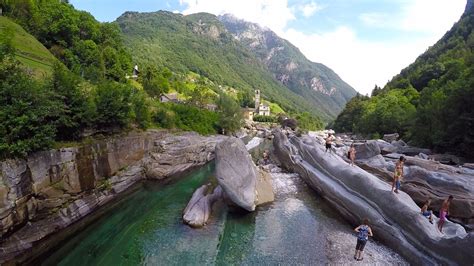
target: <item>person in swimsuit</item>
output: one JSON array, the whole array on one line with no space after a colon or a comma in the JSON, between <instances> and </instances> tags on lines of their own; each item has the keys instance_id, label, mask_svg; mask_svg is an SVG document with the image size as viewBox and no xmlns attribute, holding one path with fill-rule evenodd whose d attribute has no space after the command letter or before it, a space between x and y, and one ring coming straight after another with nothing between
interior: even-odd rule
<instances>
[{"instance_id":1,"label":"person in swimsuit","mask_svg":"<svg viewBox=\"0 0 474 266\"><path fill-rule=\"evenodd\" d=\"M325 152L329 151L327 150L331 151L333 138L331 134L332 133L329 133L327 139L326 137L326 142L325 144L326 150Z\"/></svg>"},{"instance_id":2,"label":"person in swimsuit","mask_svg":"<svg viewBox=\"0 0 474 266\"><path fill-rule=\"evenodd\" d=\"M372 238L373 234L372 231L369 225L369 221L368 219L364 219L362 225L361 225L354 229L355 232L357 232L357 242L354 257L354 259L358 261L362 261L363 259L363 251L366 244L368 240L368 237L371 236Z\"/></svg>"},{"instance_id":3,"label":"person in swimsuit","mask_svg":"<svg viewBox=\"0 0 474 266\"><path fill-rule=\"evenodd\" d=\"M440 218L438 224L438 228L441 233L442 231L442 229L445 222L446 221L446 217L449 213L449 211L450 205L453 199L453 197L451 194L447 199L443 201L441 208L439 212Z\"/></svg>"},{"instance_id":4,"label":"person in swimsuit","mask_svg":"<svg viewBox=\"0 0 474 266\"><path fill-rule=\"evenodd\" d=\"M350 156L348 156L350 160L350 165L354 166L355 156L356 156L356 152L354 144L351 144L348 154Z\"/></svg>"},{"instance_id":5,"label":"person in swimsuit","mask_svg":"<svg viewBox=\"0 0 474 266\"><path fill-rule=\"evenodd\" d=\"M428 219L431 224L433 224L433 220L432 215L433 217L432 211L428 210L429 206L431 203L431 199L428 199L424 204L422 208L421 207L421 212L423 216L424 216Z\"/></svg>"},{"instance_id":6,"label":"person in swimsuit","mask_svg":"<svg viewBox=\"0 0 474 266\"><path fill-rule=\"evenodd\" d=\"M399 160L396 163L395 168L394 177L392 185L392 192L398 193L398 191L400 188L400 182L403 177L403 168L405 160L404 156L400 156Z\"/></svg>"}]
</instances>

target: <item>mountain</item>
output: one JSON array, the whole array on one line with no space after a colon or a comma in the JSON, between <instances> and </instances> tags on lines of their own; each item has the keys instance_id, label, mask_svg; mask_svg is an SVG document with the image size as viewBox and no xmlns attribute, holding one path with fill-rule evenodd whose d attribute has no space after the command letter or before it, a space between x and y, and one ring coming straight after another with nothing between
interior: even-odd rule
<instances>
[{"instance_id":1,"label":"mountain","mask_svg":"<svg viewBox=\"0 0 474 266\"><path fill-rule=\"evenodd\" d=\"M205 13L194 14L185 16L164 11L148 13L126 12L116 20L122 30L125 42L131 50L134 60L140 65L152 64L168 68L175 72L193 71L219 84L228 85L240 90L251 92L255 89L261 89L263 98L277 103L288 112L309 112L318 116L327 121L332 119L350 97L350 93L343 92L344 97L340 97L333 101L331 96L315 91L291 90L278 80L278 76L271 72L265 62L252 50L242 42L238 40L218 17ZM332 94L339 96L341 92L336 88ZM331 86L327 93L331 94Z\"/></svg>"},{"instance_id":2,"label":"mountain","mask_svg":"<svg viewBox=\"0 0 474 266\"><path fill-rule=\"evenodd\" d=\"M49 76L52 72L52 67L54 63L58 61L37 39L25 31L22 27L11 20L9 18L0 16L0 39L11 38L11 44L15 51L15 56L30 73L39 78L45 76Z\"/></svg>"},{"instance_id":3,"label":"mountain","mask_svg":"<svg viewBox=\"0 0 474 266\"><path fill-rule=\"evenodd\" d=\"M335 72L323 64L311 62L302 54L298 48L272 31L261 27L257 24L238 19L231 15L227 14L219 17L219 19L236 40L243 44L259 58L259 60L265 64L274 77L291 90L296 93L314 102L316 105L321 107L325 112L334 116L340 112L347 101L356 95L356 91L339 77Z\"/></svg>"},{"instance_id":4,"label":"mountain","mask_svg":"<svg viewBox=\"0 0 474 266\"><path fill-rule=\"evenodd\" d=\"M409 140L418 145L433 148L441 152L447 151L459 154L474 159L474 9L473 0L468 0L465 11L459 21L435 44L418 57L415 62L404 69L397 75L382 89L373 90L371 99L366 99L358 97L347 104L347 108L337 117L335 124L335 129L352 131L364 133L375 133L382 134L397 131L403 135L404 140Z\"/></svg>"}]
</instances>

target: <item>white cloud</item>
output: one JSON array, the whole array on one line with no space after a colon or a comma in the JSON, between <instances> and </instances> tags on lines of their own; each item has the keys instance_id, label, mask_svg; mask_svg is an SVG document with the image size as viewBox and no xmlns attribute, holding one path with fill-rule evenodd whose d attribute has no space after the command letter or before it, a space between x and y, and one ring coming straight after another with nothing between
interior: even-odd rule
<instances>
[{"instance_id":1,"label":"white cloud","mask_svg":"<svg viewBox=\"0 0 474 266\"><path fill-rule=\"evenodd\" d=\"M310 17L318 11L320 11L322 8L323 7L319 5L313 1L312 1L309 3L300 5L298 8L302 13L304 17L308 18Z\"/></svg>"},{"instance_id":2,"label":"white cloud","mask_svg":"<svg viewBox=\"0 0 474 266\"><path fill-rule=\"evenodd\" d=\"M207 12L219 15L230 13L237 17L248 21L257 23L263 26L270 28L278 34L281 34L286 27L288 22L295 19L295 16L291 8L289 8L287 0L242 0L238 1L230 0L221 0L217 1L213 0L180 0L180 4L186 6L186 8L183 12L183 14L188 14L200 12Z\"/></svg>"},{"instance_id":3,"label":"white cloud","mask_svg":"<svg viewBox=\"0 0 474 266\"><path fill-rule=\"evenodd\" d=\"M388 22L390 15L385 13L373 12L369 12L371 13L364 13L359 15L359 19L366 25L373 27L387 27Z\"/></svg>"},{"instance_id":4,"label":"white cloud","mask_svg":"<svg viewBox=\"0 0 474 266\"><path fill-rule=\"evenodd\" d=\"M400 24L399 24L402 29L409 31L427 32L437 34L442 34L453 25L454 21L458 20L466 4L465 0L414 0L407 2L409 3L403 7L403 17Z\"/></svg>"},{"instance_id":5,"label":"white cloud","mask_svg":"<svg viewBox=\"0 0 474 266\"><path fill-rule=\"evenodd\" d=\"M361 40L357 35L355 31L348 27L340 27L332 32L321 34L314 34L308 35L293 29L287 30L284 35L291 42L298 47L311 60L322 63L333 69L340 77L351 85L357 90L363 94L370 93L375 84L382 86L402 69L410 64L421 53L431 44L426 38L419 39L404 43L397 43L389 44L382 42L373 42Z\"/></svg>"},{"instance_id":6,"label":"white cloud","mask_svg":"<svg viewBox=\"0 0 474 266\"><path fill-rule=\"evenodd\" d=\"M375 27L400 30L409 33L416 32L419 37L413 38L413 34L403 36L396 32L397 40L363 40L353 26L340 26L331 31L319 34L304 34L301 29L288 28L288 22L297 19L296 14L310 16L322 8L314 2L304 5L288 6L288 0L243 0L239 1L227 0L180 0L180 4L185 6L184 14L200 12L208 12L218 15L226 13L230 13L242 19L256 23L269 28L298 47L310 60L322 63L331 68L358 91L364 94L370 93L375 84L382 86L402 69L411 63L430 46L434 44L459 18L465 6L465 0L397 0L401 6L401 12L387 13L368 12L360 15L359 19L367 25Z\"/></svg>"}]
</instances>

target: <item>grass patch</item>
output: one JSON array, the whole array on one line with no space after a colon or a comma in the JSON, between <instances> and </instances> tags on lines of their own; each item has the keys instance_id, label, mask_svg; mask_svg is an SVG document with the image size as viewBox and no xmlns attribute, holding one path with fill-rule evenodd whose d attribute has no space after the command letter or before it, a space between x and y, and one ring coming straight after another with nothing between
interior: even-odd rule
<instances>
[{"instance_id":1,"label":"grass patch","mask_svg":"<svg viewBox=\"0 0 474 266\"><path fill-rule=\"evenodd\" d=\"M16 49L15 53L18 60L26 67L32 71L32 73L35 78L43 78L52 74L52 66L57 60L42 44L31 35L26 32L22 27L11 20L5 17L0 16L0 32L4 32L7 31L13 34L12 45Z\"/></svg>"}]
</instances>

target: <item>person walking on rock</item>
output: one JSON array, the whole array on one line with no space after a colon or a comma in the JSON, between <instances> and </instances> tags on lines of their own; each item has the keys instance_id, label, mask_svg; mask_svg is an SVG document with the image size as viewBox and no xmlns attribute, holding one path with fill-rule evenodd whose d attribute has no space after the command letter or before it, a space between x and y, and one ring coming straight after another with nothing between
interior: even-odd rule
<instances>
[{"instance_id":1,"label":"person walking on rock","mask_svg":"<svg viewBox=\"0 0 474 266\"><path fill-rule=\"evenodd\" d=\"M395 168L394 177L392 185L392 192L398 193L398 191L400 188L400 184L401 180L403 177L403 168L405 160L406 160L404 156L400 156L399 160L396 163ZM394 189L395 187L395 191Z\"/></svg>"},{"instance_id":2,"label":"person walking on rock","mask_svg":"<svg viewBox=\"0 0 474 266\"><path fill-rule=\"evenodd\" d=\"M331 151L332 145L333 137L331 133L329 133L327 138L326 139L326 144L325 142L326 150L325 152L329 151L327 150Z\"/></svg>"},{"instance_id":3,"label":"person walking on rock","mask_svg":"<svg viewBox=\"0 0 474 266\"><path fill-rule=\"evenodd\" d=\"M421 209L421 211L422 215L428 219L431 224L433 224L433 215L432 211L428 210L429 207L431 203L431 199L428 199L424 204Z\"/></svg>"},{"instance_id":4,"label":"person walking on rock","mask_svg":"<svg viewBox=\"0 0 474 266\"><path fill-rule=\"evenodd\" d=\"M348 158L350 161L350 165L354 166L355 156L356 156L356 152L354 144L351 144L350 148L348 152Z\"/></svg>"},{"instance_id":5,"label":"person walking on rock","mask_svg":"<svg viewBox=\"0 0 474 266\"><path fill-rule=\"evenodd\" d=\"M364 219L362 225L360 225L353 230L358 233L357 234L357 242L354 257L354 259L358 261L362 261L363 259L363 251L366 244L368 240L368 237L371 236L372 238L373 234L372 231L369 225L369 221L368 219Z\"/></svg>"},{"instance_id":6,"label":"person walking on rock","mask_svg":"<svg viewBox=\"0 0 474 266\"><path fill-rule=\"evenodd\" d=\"M447 199L443 201L441 208L439 212L440 220L439 218L438 227L439 231L442 232L442 229L445 222L449 213L449 211L450 205L453 199L453 197L451 194Z\"/></svg>"}]
</instances>

